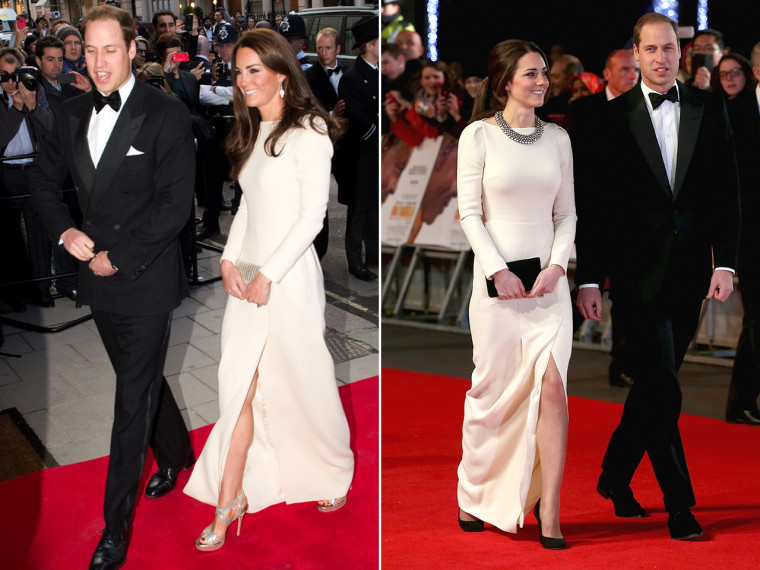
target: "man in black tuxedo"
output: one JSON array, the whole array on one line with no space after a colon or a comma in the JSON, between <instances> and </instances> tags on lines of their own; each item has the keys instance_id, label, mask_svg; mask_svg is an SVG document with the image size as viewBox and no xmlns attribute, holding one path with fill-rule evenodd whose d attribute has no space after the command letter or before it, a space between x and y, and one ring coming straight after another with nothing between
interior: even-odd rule
<instances>
[{"instance_id":1,"label":"man in black tuxedo","mask_svg":"<svg viewBox=\"0 0 760 570\"><path fill-rule=\"evenodd\" d=\"M194 164L190 114L180 101L134 79L130 66L136 50L132 17L125 11L105 4L87 11L83 23L88 71L95 85L94 93L67 100L53 130L41 147L39 164L31 169L30 185L35 203L50 235L80 261L80 301L91 306L94 319L116 374L116 395L104 508L106 527L91 560L90 569L113 569L124 565L131 532L134 505L148 446L152 447L159 469L148 484L148 496L161 496L175 487L178 470L191 467L194 459L186 426L163 375L172 311L188 293L177 236L185 223L192 198ZM82 231L76 228L61 197L61 185L70 171L84 215Z\"/></svg>"},{"instance_id":2,"label":"man in black tuxedo","mask_svg":"<svg viewBox=\"0 0 760 570\"><path fill-rule=\"evenodd\" d=\"M339 202L348 206L345 245L349 272L361 280L368 281L374 280L378 276L366 266L377 265L379 260L378 211L378 195L379 173L378 161L379 129L379 109L378 100L379 78L378 64L379 60L378 16L362 19L352 27L356 48L360 48L360 55L339 83L339 94L346 104L345 112L349 125L348 132L342 145L356 145L357 158L354 163L351 184L339 187ZM365 250L364 259L362 255L362 244Z\"/></svg>"},{"instance_id":3,"label":"man in black tuxedo","mask_svg":"<svg viewBox=\"0 0 760 570\"><path fill-rule=\"evenodd\" d=\"M726 421L733 423L743 423L760 426L760 411L757 406L760 393L760 229L757 222L757 216L760 211L760 197L757 190L760 179L760 165L757 160L760 155L760 86L752 91L742 91L735 99L729 100L727 105L732 127L735 133L736 151L740 183L742 220L738 264L738 274L744 312L743 327L738 343L726 409ZM751 53L754 76L760 80L760 43L756 43Z\"/></svg>"},{"instance_id":4,"label":"man in black tuxedo","mask_svg":"<svg viewBox=\"0 0 760 570\"><path fill-rule=\"evenodd\" d=\"M318 63L306 69L305 73L314 94L324 108L330 112L331 117L335 118L342 117L345 109L345 103L340 97L338 91L340 80L347 68L336 59L341 50L337 31L332 28L324 28L317 33L316 40ZM350 149L344 148L342 144L337 143L332 160L332 171L340 187L341 182L345 182L344 177L352 172ZM326 212L322 229L314 241L315 248L320 259L325 255L328 247L329 227L328 215Z\"/></svg>"},{"instance_id":5,"label":"man in black tuxedo","mask_svg":"<svg viewBox=\"0 0 760 570\"><path fill-rule=\"evenodd\" d=\"M601 287L608 277L616 324L626 341L624 349L633 381L620 422L610 440L596 491L614 502L616 516L642 517L647 514L634 498L629 484L644 453L648 454L663 495L672 539L691 539L702 535L702 529L689 509L696 504L678 426L682 396L676 375L695 331L703 298L725 301L733 290L732 275L736 262L739 217L737 180L732 138L723 101L712 94L689 88L675 80L680 54L676 23L659 13L642 15L634 29L634 55L641 66L642 81L630 91L606 104L600 117L595 148L602 167L597 177L583 176L586 198L579 205L579 225L576 240L578 259L576 280L581 286L577 305L583 317L601 321Z\"/></svg>"}]
</instances>

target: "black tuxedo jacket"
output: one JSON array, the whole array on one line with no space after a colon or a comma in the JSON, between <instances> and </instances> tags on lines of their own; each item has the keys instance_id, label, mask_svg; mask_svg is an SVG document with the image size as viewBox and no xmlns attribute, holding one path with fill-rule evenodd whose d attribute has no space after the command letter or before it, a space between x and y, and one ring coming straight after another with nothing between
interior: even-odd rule
<instances>
[{"instance_id":1,"label":"black tuxedo jacket","mask_svg":"<svg viewBox=\"0 0 760 570\"><path fill-rule=\"evenodd\" d=\"M348 131L341 145L346 146L354 146L357 150L356 167L358 171L356 186L352 189L339 187L339 201L344 204L377 202L377 189L379 181L379 171L377 159L379 140L379 106L378 101L379 79L379 70L374 69L359 55L352 67L346 71L339 84L339 93L346 105L345 115L349 123ZM353 195L349 195L348 190L354 190Z\"/></svg>"},{"instance_id":2,"label":"black tuxedo jacket","mask_svg":"<svg viewBox=\"0 0 760 570\"><path fill-rule=\"evenodd\" d=\"M738 186L732 136L723 100L713 94L689 88L678 83L681 97L675 184L671 189L640 84L605 105L597 123L594 147L599 159L599 171L591 176L580 176L587 186L577 190L585 196L580 203L578 230L576 240L578 259L576 282L602 284L609 276L611 298L629 303L649 303L657 300L679 298L692 302L706 295L711 275L713 254L715 266L735 268L739 225Z\"/></svg>"},{"instance_id":3,"label":"black tuxedo jacket","mask_svg":"<svg viewBox=\"0 0 760 570\"><path fill-rule=\"evenodd\" d=\"M130 95L125 102L97 167L93 165L86 137L93 106L92 94L86 94L66 101L52 131L42 144L39 163L30 170L30 188L35 204L52 239L57 243L61 234L75 224L61 198L61 186L70 170L84 218L82 230L95 242L95 252L107 250L110 262L119 269L114 276L96 277L85 262L80 262L80 300L101 311L137 316L163 313L174 309L188 292L177 235L188 220L192 201L195 167L190 115L182 101L137 80Z\"/></svg>"},{"instance_id":4,"label":"black tuxedo jacket","mask_svg":"<svg viewBox=\"0 0 760 570\"><path fill-rule=\"evenodd\" d=\"M334 108L338 101L339 97L325 71L321 64L317 63L305 71L306 76L313 92L321 104L326 110L330 111ZM348 68L338 61L337 64L341 71L341 81Z\"/></svg>"},{"instance_id":5,"label":"black tuxedo jacket","mask_svg":"<svg viewBox=\"0 0 760 570\"><path fill-rule=\"evenodd\" d=\"M735 144L740 186L742 220L739 247L739 261L738 274L741 281L745 275L749 279L760 279L760 229L757 218L760 214L760 161L760 115L755 89L741 93L737 98L728 101L727 105L732 128L735 134Z\"/></svg>"}]
</instances>

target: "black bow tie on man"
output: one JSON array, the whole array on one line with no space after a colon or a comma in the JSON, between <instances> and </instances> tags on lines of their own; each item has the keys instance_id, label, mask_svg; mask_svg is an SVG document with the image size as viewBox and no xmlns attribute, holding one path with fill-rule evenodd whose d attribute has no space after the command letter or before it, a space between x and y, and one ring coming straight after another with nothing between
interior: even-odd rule
<instances>
[{"instance_id":1,"label":"black bow tie on man","mask_svg":"<svg viewBox=\"0 0 760 570\"><path fill-rule=\"evenodd\" d=\"M340 68L336 66L335 68L326 68L326 72L329 78L332 74L340 74L341 72Z\"/></svg>"},{"instance_id":2,"label":"black bow tie on man","mask_svg":"<svg viewBox=\"0 0 760 570\"><path fill-rule=\"evenodd\" d=\"M121 106L121 99L118 90L114 91L109 95L105 96L96 89L93 89L93 96L96 113L98 113L108 104L114 111L118 112Z\"/></svg>"},{"instance_id":3,"label":"black bow tie on man","mask_svg":"<svg viewBox=\"0 0 760 570\"><path fill-rule=\"evenodd\" d=\"M657 109L664 101L668 100L673 102L677 104L679 100L677 87L674 85L666 94L650 93L648 94L651 102L653 110Z\"/></svg>"}]
</instances>

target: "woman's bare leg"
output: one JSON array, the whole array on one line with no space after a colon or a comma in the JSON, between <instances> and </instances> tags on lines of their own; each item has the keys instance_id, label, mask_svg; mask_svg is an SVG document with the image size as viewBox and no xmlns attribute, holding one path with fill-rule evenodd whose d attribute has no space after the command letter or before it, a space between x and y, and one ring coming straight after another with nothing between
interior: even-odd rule
<instances>
[{"instance_id":1,"label":"woman's bare leg","mask_svg":"<svg viewBox=\"0 0 760 570\"><path fill-rule=\"evenodd\" d=\"M561 377L553 358L551 356L542 383L542 388L536 436L541 465L542 483L542 494L540 508L543 536L557 538L562 537L559 520L560 500L560 492L566 453L568 426L568 414L565 390Z\"/></svg>"}]
</instances>

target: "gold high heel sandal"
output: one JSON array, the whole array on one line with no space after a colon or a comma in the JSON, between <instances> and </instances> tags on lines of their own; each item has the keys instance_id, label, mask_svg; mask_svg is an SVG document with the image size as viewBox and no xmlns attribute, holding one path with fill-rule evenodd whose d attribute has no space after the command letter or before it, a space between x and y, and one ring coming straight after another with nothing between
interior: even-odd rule
<instances>
[{"instance_id":1,"label":"gold high heel sandal","mask_svg":"<svg viewBox=\"0 0 760 570\"><path fill-rule=\"evenodd\" d=\"M339 498L330 499L327 505L322 505L318 503L317 505L319 512L331 512L340 509L346 505L346 496Z\"/></svg>"},{"instance_id":2,"label":"gold high heel sandal","mask_svg":"<svg viewBox=\"0 0 760 570\"><path fill-rule=\"evenodd\" d=\"M226 533L234 521L238 520L237 536L241 535L240 534L243 516L247 512L248 504L242 489L230 505L223 507L217 507L215 513L227 524L227 528L222 536L218 536L212 532L213 523L204 529L201 535L195 542L196 548L200 551L210 552L218 550L224 545ZM236 505L238 507L235 516L231 519L226 516Z\"/></svg>"}]
</instances>

